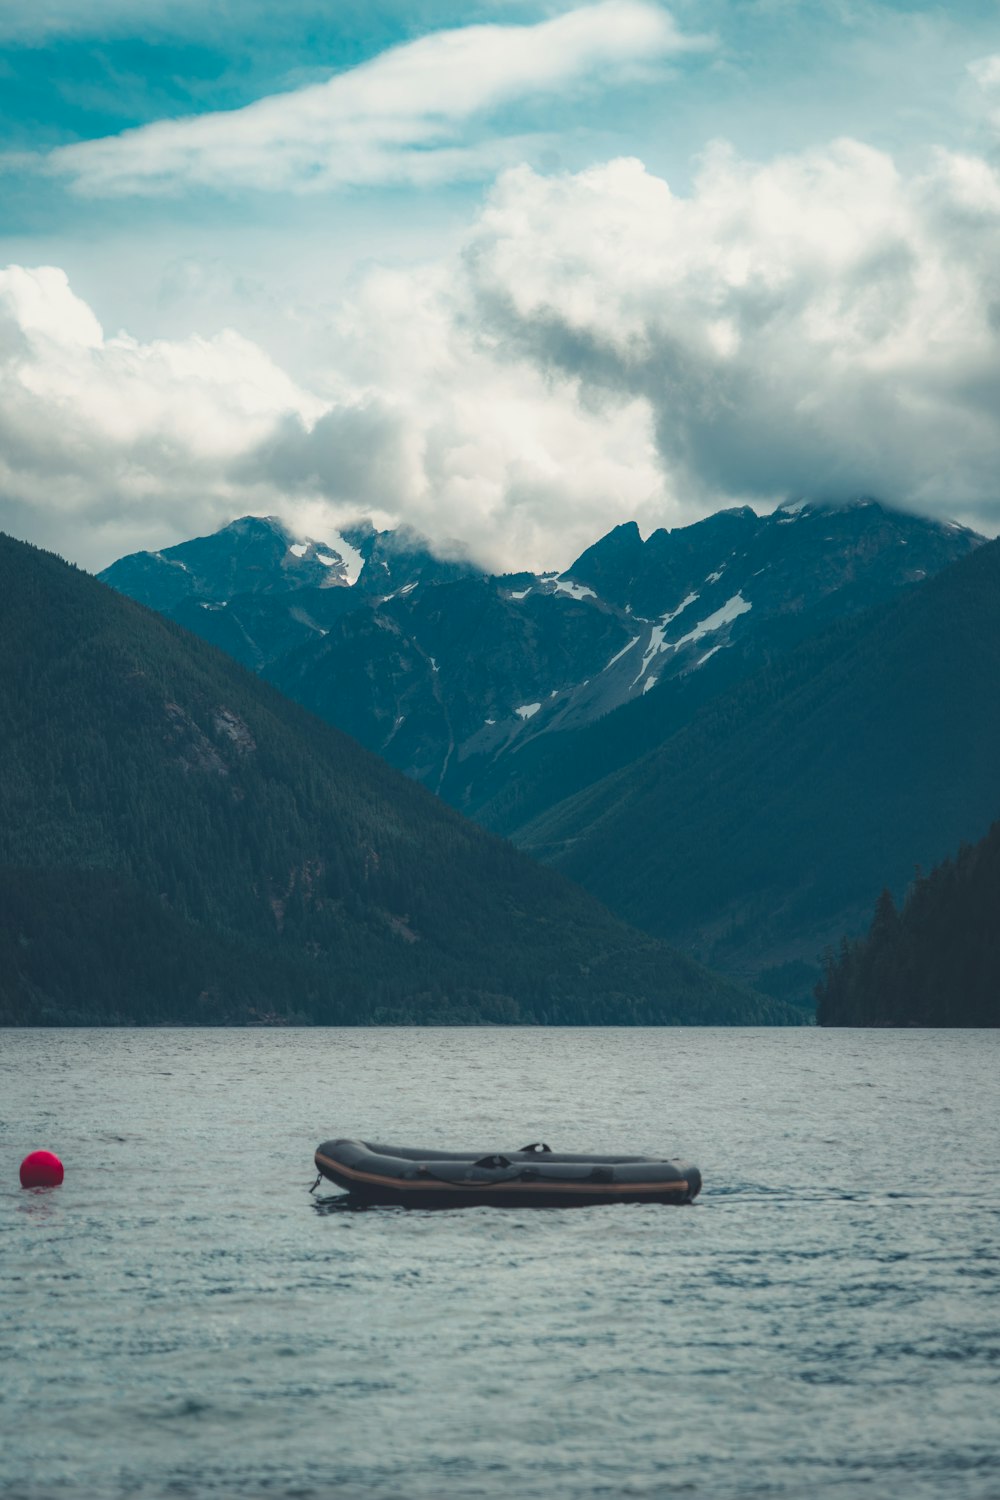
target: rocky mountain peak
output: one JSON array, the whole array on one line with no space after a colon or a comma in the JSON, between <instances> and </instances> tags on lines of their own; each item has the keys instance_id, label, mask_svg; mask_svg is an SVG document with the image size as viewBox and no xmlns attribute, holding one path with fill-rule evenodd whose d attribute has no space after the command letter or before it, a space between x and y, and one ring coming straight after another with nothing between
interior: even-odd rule
<instances>
[{"instance_id":1,"label":"rocky mountain peak","mask_svg":"<svg viewBox=\"0 0 1000 1500\"><path fill-rule=\"evenodd\" d=\"M524 783L529 760L543 760L542 741L551 746L554 763L568 739L628 711L633 725L674 722L672 703L701 703L833 621L858 612L930 577L980 544L981 539L960 527L903 513L864 496L847 504L796 498L759 517L749 506L733 507L684 526L654 531L644 543L635 521L615 526L562 573L489 575L462 558L447 559L412 527L383 532L364 522L328 544L290 540L282 522L246 517L218 533L156 554L139 554L108 569L104 579L192 628L271 679L277 686L459 805L478 813L508 772ZM569 762L546 782L564 794L575 772Z\"/></svg>"},{"instance_id":2,"label":"rocky mountain peak","mask_svg":"<svg viewBox=\"0 0 1000 1500\"><path fill-rule=\"evenodd\" d=\"M616 601L626 592L642 559L644 545L637 522L632 521L618 525L581 554L562 576L593 588L601 597Z\"/></svg>"}]
</instances>

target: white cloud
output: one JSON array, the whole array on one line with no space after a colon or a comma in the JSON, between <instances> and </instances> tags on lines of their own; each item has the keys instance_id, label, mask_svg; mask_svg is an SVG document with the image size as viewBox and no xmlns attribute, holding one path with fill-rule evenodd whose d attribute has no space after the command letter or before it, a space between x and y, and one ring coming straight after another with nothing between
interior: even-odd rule
<instances>
[{"instance_id":1,"label":"white cloud","mask_svg":"<svg viewBox=\"0 0 1000 1500\"><path fill-rule=\"evenodd\" d=\"M992 108L989 112L989 119L994 128L1000 129L1000 53L978 58L968 65L968 71L981 90L992 103Z\"/></svg>"},{"instance_id":2,"label":"white cloud","mask_svg":"<svg viewBox=\"0 0 1000 1500\"><path fill-rule=\"evenodd\" d=\"M311 532L364 512L409 522L439 539L458 537L494 566L560 565L618 520L674 525L733 502L773 503L789 494L870 494L1000 527L1000 175L984 158L938 151L920 173L906 174L886 154L849 140L756 165L719 146L707 156L693 191L682 198L635 160L620 160L573 175L544 177L523 166L501 177L455 256L418 268L372 270L326 332L324 362L296 384L258 347L235 333L169 342L106 336L58 271L12 269L0 276L0 487L11 526L92 563L141 545L163 545L245 511L277 511ZM18 528L11 503L34 519Z\"/></svg>"},{"instance_id":3,"label":"white cloud","mask_svg":"<svg viewBox=\"0 0 1000 1500\"><path fill-rule=\"evenodd\" d=\"M85 561L101 562L140 539L187 533L230 518L246 497L226 476L234 458L261 441L286 412L296 412L311 421L323 405L300 389L256 346L230 331L209 339L140 343L125 334L107 338L89 307L73 293L61 269L11 267L0 274L0 520Z\"/></svg>"},{"instance_id":4,"label":"white cloud","mask_svg":"<svg viewBox=\"0 0 1000 1500\"><path fill-rule=\"evenodd\" d=\"M719 506L747 501L768 506L792 492L833 497L873 492L900 504L966 516L989 530L1000 524L1000 175L982 158L938 152L920 174L905 175L884 152L844 139L827 148L753 165L721 146L708 153L692 194L681 198L636 160L620 160L577 174L546 178L523 166L501 177L455 261L419 270L373 272L332 333L331 352L347 399L376 403L400 483L383 486L383 511L397 510L432 534L462 536L481 554L510 565L564 560L615 522L634 517L647 526L686 522ZM340 499L346 444L318 441L323 424L311 436L286 426L281 443L254 456L274 480Z\"/></svg>"},{"instance_id":5,"label":"white cloud","mask_svg":"<svg viewBox=\"0 0 1000 1500\"><path fill-rule=\"evenodd\" d=\"M588 542L604 524L611 493L625 514L643 513L659 485L648 410L643 402L614 402L603 418L580 407L574 380L545 377L527 362L498 361L466 327L448 296L449 267L416 274L376 273L331 336L340 368L323 378L324 400L293 382L260 348L231 330L209 339L139 342L125 334L108 337L59 269L13 267L0 272L0 525L96 567L140 546L158 547L211 528L239 514L276 512L314 536L346 519L369 513L384 524L404 519L439 539L460 538L490 564L564 559L570 536Z\"/></svg>"},{"instance_id":6,"label":"white cloud","mask_svg":"<svg viewBox=\"0 0 1000 1500\"><path fill-rule=\"evenodd\" d=\"M401 518L437 540L460 539L478 557L496 568L568 562L574 547L586 545L614 519L637 516L652 522L662 514L663 493L649 405L642 399L582 403L576 378L540 370L534 362L497 347L469 320L469 291L451 262L409 271L373 271L330 331L330 356L336 365L322 380L334 399L327 415L311 426L295 418L284 422L241 466L242 477L269 483L290 502L326 500L328 521L370 510L385 522Z\"/></svg>"},{"instance_id":7,"label":"white cloud","mask_svg":"<svg viewBox=\"0 0 1000 1500\"><path fill-rule=\"evenodd\" d=\"M461 128L497 109L535 95L564 92L591 79L613 80L622 70L706 45L704 38L682 36L669 13L650 0L601 0L535 25L478 25L436 33L397 47L327 81L261 99L241 109L157 122L115 136L58 147L47 157L48 170L69 178L78 192L97 196L159 193L194 186L222 189L289 189L311 193L345 185L402 182L419 185L490 173L525 150L521 138L491 134L479 140L463 140Z\"/></svg>"},{"instance_id":8,"label":"white cloud","mask_svg":"<svg viewBox=\"0 0 1000 1500\"><path fill-rule=\"evenodd\" d=\"M846 139L828 148L757 165L740 161L725 147L710 151L692 195L680 199L636 161L620 161L573 176L544 179L525 167L502 177L465 252L472 318L490 331L498 347L607 399L645 400L653 412L667 492L705 506L735 497L768 498L790 491L873 491L903 502L980 506L1000 497L1000 177L985 160L940 152L923 174L906 178L886 154Z\"/></svg>"}]
</instances>

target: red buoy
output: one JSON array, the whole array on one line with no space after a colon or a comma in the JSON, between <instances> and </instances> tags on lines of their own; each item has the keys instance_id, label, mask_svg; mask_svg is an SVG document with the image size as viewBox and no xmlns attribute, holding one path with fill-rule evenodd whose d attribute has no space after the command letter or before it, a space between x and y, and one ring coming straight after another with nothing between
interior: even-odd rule
<instances>
[{"instance_id":1,"label":"red buoy","mask_svg":"<svg viewBox=\"0 0 1000 1500\"><path fill-rule=\"evenodd\" d=\"M62 1163L54 1153L46 1150L38 1150L30 1153L22 1162L20 1168L20 1183L23 1188L46 1187L54 1187L60 1185L65 1177Z\"/></svg>"}]
</instances>

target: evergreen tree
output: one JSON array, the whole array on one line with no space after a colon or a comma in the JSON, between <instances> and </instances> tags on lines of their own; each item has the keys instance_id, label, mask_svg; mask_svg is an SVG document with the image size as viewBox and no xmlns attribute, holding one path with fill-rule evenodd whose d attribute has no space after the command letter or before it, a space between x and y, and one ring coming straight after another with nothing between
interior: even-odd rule
<instances>
[{"instance_id":1,"label":"evergreen tree","mask_svg":"<svg viewBox=\"0 0 1000 1500\"><path fill-rule=\"evenodd\" d=\"M868 937L857 943L842 942L838 955L826 957L824 978L816 990L820 1025L998 1026L1000 1015L1000 826L997 822L979 844L963 846L954 860L946 860L925 877L919 871L899 912L888 889L879 896Z\"/></svg>"}]
</instances>

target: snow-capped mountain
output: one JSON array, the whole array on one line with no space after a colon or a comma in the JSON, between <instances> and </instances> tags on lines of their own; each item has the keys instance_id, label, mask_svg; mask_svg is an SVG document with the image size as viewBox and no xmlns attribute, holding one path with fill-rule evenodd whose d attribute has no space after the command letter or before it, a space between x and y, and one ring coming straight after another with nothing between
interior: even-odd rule
<instances>
[{"instance_id":1,"label":"snow-capped mountain","mask_svg":"<svg viewBox=\"0 0 1000 1500\"><path fill-rule=\"evenodd\" d=\"M425 539L407 527L379 532L366 520L321 542L294 534L278 517L246 517L235 520L216 532L155 552L140 552L121 558L98 575L105 583L171 617L259 672L297 646L323 637L339 614L406 594L419 584L463 576L471 567L460 559L444 561L431 552Z\"/></svg>"},{"instance_id":2,"label":"snow-capped mountain","mask_svg":"<svg viewBox=\"0 0 1000 1500\"><path fill-rule=\"evenodd\" d=\"M441 561L427 542L408 530L379 533L364 525L321 543L294 538L278 521L244 518L210 537L120 560L102 575L105 581L181 621L266 675L274 684L468 811L505 830L644 750L701 703L833 620L889 598L971 551L982 539L966 528L894 511L869 498L846 505L793 501L762 517L748 507L721 512L688 527L656 531L644 542L635 523L616 527L562 572L488 576L464 561ZM519 782L526 803L510 795Z\"/></svg>"},{"instance_id":3,"label":"snow-capped mountain","mask_svg":"<svg viewBox=\"0 0 1000 1500\"><path fill-rule=\"evenodd\" d=\"M807 1001L824 948L861 934L884 887L899 901L921 867L925 870L986 833L1000 813L996 771L1000 744L1000 540L983 545L921 584L803 640L712 701L638 755L639 736L621 729L635 718L627 707L575 739L590 774L585 788L516 825L516 843L577 880L629 921L770 993ZM610 774L596 775L592 740L601 728L609 736L616 718L625 760ZM952 942L955 991L975 990L982 966L973 948L973 975L957 918ZM905 974L885 980L888 990L908 983Z\"/></svg>"},{"instance_id":4,"label":"snow-capped mountain","mask_svg":"<svg viewBox=\"0 0 1000 1500\"><path fill-rule=\"evenodd\" d=\"M354 742L317 722L218 653L46 552L0 534L0 634L9 668L0 677L0 721L4 726L4 773L0 780L0 1025L315 1022L323 1024L521 1022L618 1024L795 1022L793 1010L762 1000L619 922L584 892L463 819Z\"/></svg>"},{"instance_id":5,"label":"snow-capped mountain","mask_svg":"<svg viewBox=\"0 0 1000 1500\"><path fill-rule=\"evenodd\" d=\"M100 575L105 582L165 613L191 599L210 607L244 594L265 594L312 587L346 586L354 582L366 561L358 545L338 535L321 544L309 539L298 539L276 518L241 517L210 536L197 538L157 552L136 552L117 561Z\"/></svg>"}]
</instances>

